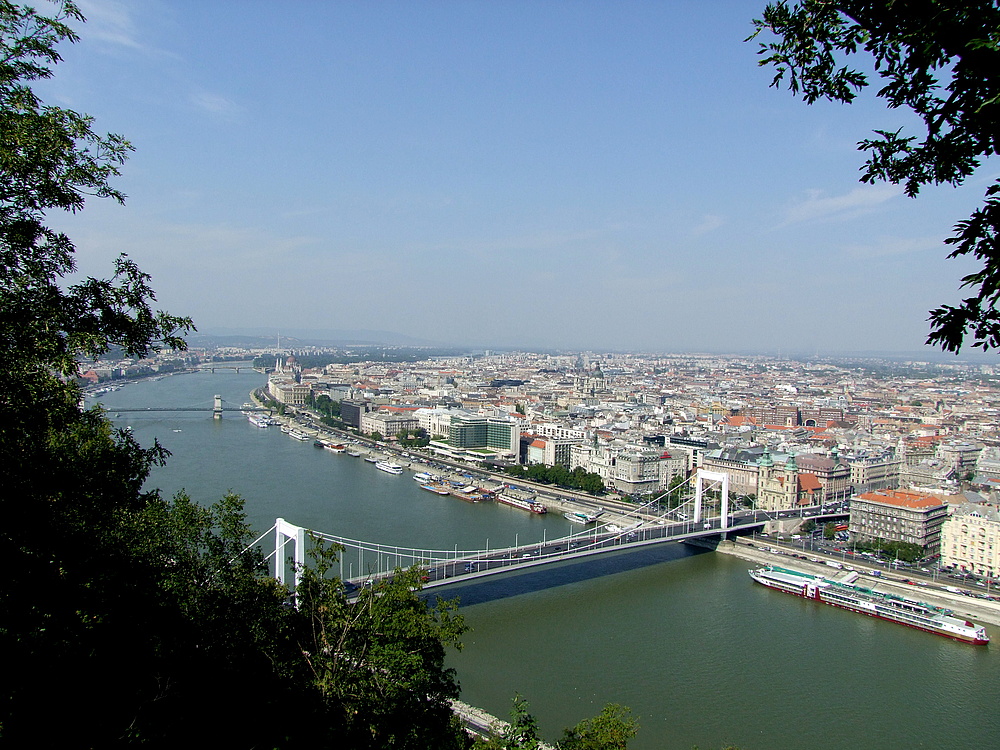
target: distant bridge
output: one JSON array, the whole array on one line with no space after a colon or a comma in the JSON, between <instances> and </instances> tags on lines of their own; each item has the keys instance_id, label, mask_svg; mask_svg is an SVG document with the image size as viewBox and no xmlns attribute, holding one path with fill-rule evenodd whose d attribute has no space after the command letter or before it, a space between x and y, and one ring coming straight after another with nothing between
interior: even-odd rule
<instances>
[{"instance_id":1,"label":"distant bridge","mask_svg":"<svg viewBox=\"0 0 1000 750\"><path fill-rule=\"evenodd\" d=\"M273 412L271 408L254 405L243 405L238 407L222 399L220 395L214 395L213 406L163 407L140 407L110 408L106 410L115 412L116 414L125 413L154 412L212 412L215 418L221 418L224 412L265 412L269 414Z\"/></svg>"},{"instance_id":2,"label":"distant bridge","mask_svg":"<svg viewBox=\"0 0 1000 750\"><path fill-rule=\"evenodd\" d=\"M265 370L244 364L240 365L232 365L208 363L209 364L201 364L196 367L195 370L210 371L214 374L216 370L234 370L237 374L243 371L253 370L264 374Z\"/></svg>"}]
</instances>

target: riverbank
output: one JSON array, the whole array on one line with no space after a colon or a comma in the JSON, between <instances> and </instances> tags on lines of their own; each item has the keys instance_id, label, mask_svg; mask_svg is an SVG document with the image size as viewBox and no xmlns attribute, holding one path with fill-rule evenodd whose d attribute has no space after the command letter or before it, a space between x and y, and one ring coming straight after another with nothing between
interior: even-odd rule
<instances>
[{"instance_id":1,"label":"riverbank","mask_svg":"<svg viewBox=\"0 0 1000 750\"><path fill-rule=\"evenodd\" d=\"M947 591L936 586L906 584L900 579L889 577L876 578L866 577L863 584L872 589L920 600L933 605L953 610L956 615L1000 627L1000 603L977 599ZM756 546L752 542L739 539L734 541L721 541L716 549L724 554L729 554L759 565L777 565L835 579L843 575L844 571L831 568L824 561L818 562L793 558L788 554L768 551ZM850 567L860 573L867 573L876 568L855 562ZM822 561L825 557L822 553L812 552L812 556Z\"/></svg>"},{"instance_id":2,"label":"riverbank","mask_svg":"<svg viewBox=\"0 0 1000 750\"><path fill-rule=\"evenodd\" d=\"M597 497L564 488L541 484L518 478L512 482L511 477L476 466L464 465L441 456L418 453L418 449L404 449L385 443L376 443L366 437L322 424L320 414L298 406L297 411L283 415L273 414L272 418L285 426L292 427L314 439L333 439L355 445L363 455L388 460L415 471L423 471L432 463L448 468L438 471L448 480L461 483L474 484L492 492L498 491L506 484L516 484L535 493L538 501L546 505L550 512L563 513L600 513L602 522L616 524L625 529L640 520L635 514L636 506L613 497ZM255 405L264 408L256 388L249 396ZM313 425L303 425L295 419L303 414L313 421ZM468 480L469 474L482 476L480 480Z\"/></svg>"}]
</instances>

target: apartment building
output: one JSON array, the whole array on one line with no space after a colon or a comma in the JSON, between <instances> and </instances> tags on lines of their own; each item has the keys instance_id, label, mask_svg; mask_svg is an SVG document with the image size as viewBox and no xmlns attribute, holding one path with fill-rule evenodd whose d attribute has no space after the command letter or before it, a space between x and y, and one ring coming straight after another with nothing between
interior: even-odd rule
<instances>
[{"instance_id":1,"label":"apartment building","mask_svg":"<svg viewBox=\"0 0 1000 750\"><path fill-rule=\"evenodd\" d=\"M992 505L968 502L952 508L952 513L942 526L941 545L941 565L951 566L976 575L994 578L1000 576L1000 509Z\"/></svg>"},{"instance_id":2,"label":"apartment building","mask_svg":"<svg viewBox=\"0 0 1000 750\"><path fill-rule=\"evenodd\" d=\"M941 496L905 490L881 490L857 495L851 501L849 532L852 538L868 541L879 539L917 544L930 553L939 552L942 526L947 516L947 507Z\"/></svg>"}]
</instances>

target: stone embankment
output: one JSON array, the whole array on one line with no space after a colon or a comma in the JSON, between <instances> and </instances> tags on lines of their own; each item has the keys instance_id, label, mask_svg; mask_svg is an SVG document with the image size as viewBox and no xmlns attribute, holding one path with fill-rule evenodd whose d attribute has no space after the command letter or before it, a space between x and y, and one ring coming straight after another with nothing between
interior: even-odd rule
<instances>
[{"instance_id":1,"label":"stone embankment","mask_svg":"<svg viewBox=\"0 0 1000 750\"><path fill-rule=\"evenodd\" d=\"M926 585L915 585L903 583L901 577L888 576L882 571L883 577L878 579L867 576L859 582L871 589L904 596L937 606L953 610L956 616L966 617L977 622L1000 626L1000 603L976 598L943 590L937 582ZM759 565L776 565L835 579L842 578L847 571L831 568L824 561L840 562L840 558L829 557L817 552L808 552L809 556L822 561L818 563L791 557L792 549L782 550L783 554L765 551L759 546L749 546L748 542L741 539L736 541L723 541L718 544L717 551L736 556ZM862 574L878 568L856 561L849 561L850 567ZM963 587L975 593L978 587Z\"/></svg>"},{"instance_id":2,"label":"stone embankment","mask_svg":"<svg viewBox=\"0 0 1000 750\"><path fill-rule=\"evenodd\" d=\"M492 732L502 733L511 727L508 722L501 720L485 711L458 700L450 701L453 712L462 720L468 732L481 737L488 737ZM541 750L556 750L553 746L540 741L537 746Z\"/></svg>"}]
</instances>

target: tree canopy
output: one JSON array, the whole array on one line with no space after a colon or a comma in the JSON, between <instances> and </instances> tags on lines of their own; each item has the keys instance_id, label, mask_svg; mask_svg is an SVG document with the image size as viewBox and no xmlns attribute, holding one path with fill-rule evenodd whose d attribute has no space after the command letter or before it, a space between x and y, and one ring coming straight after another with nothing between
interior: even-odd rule
<instances>
[{"instance_id":1,"label":"tree canopy","mask_svg":"<svg viewBox=\"0 0 1000 750\"><path fill-rule=\"evenodd\" d=\"M908 196L915 197L923 186L941 184L960 185L1000 149L1000 5L994 0L886 0L850 2L805 0L769 4L755 24L755 38L768 31L777 39L760 42L760 64L775 68L772 86L785 86L810 104L822 99L850 103L869 83L869 75L844 63L851 55L866 54L882 84L877 93L891 109L907 107L922 120L924 131L918 136L891 129L874 129L875 136L857 144L866 157L860 181L902 184ZM1000 347L1000 245L1000 179L987 186L982 205L954 227L954 234L943 241L952 248L948 258L970 255L982 263L981 269L962 278L960 285L973 293L956 306L944 304L930 312L928 343L956 353L965 344L984 349Z\"/></svg>"}]
</instances>

